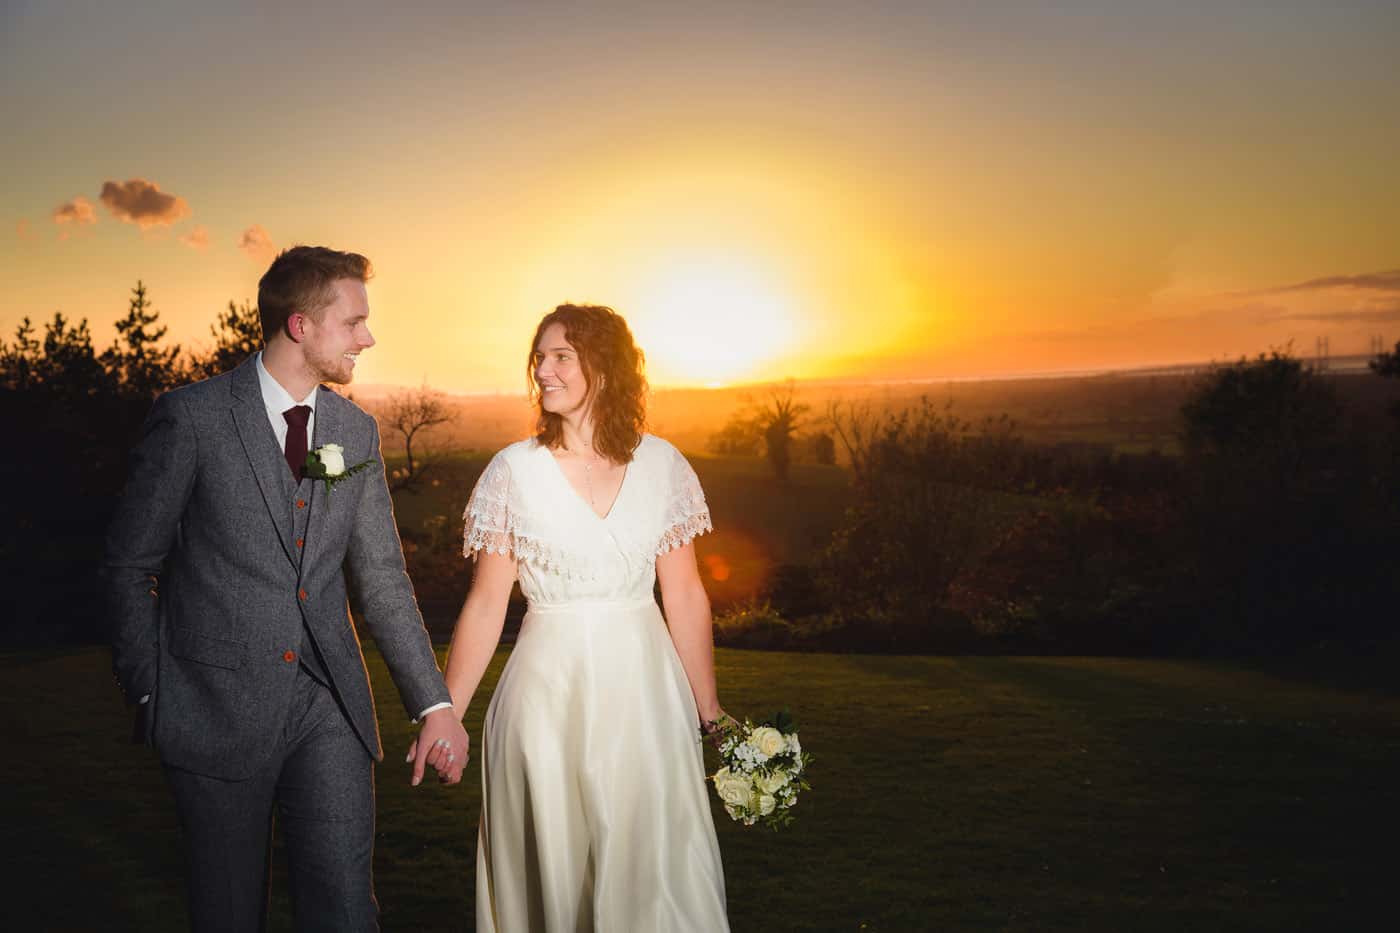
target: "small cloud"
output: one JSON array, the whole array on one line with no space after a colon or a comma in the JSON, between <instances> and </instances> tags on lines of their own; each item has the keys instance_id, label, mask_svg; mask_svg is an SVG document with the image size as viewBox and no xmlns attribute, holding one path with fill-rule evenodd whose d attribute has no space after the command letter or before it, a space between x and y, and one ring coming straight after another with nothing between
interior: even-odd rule
<instances>
[{"instance_id":1,"label":"small cloud","mask_svg":"<svg viewBox=\"0 0 1400 933\"><path fill-rule=\"evenodd\" d=\"M102 202L114 216L126 223L134 223L143 230L156 226L170 226L190 213L189 205L183 198L161 191L156 183L137 178L121 183L110 181L104 182L100 196Z\"/></svg>"},{"instance_id":2,"label":"small cloud","mask_svg":"<svg viewBox=\"0 0 1400 933\"><path fill-rule=\"evenodd\" d=\"M94 224L98 221L94 205L84 197L79 196L60 205L53 210L51 215L54 223L62 227L71 226L75 228ZM60 239L66 239L70 234L70 229L64 229L60 234Z\"/></svg>"},{"instance_id":3,"label":"small cloud","mask_svg":"<svg viewBox=\"0 0 1400 933\"><path fill-rule=\"evenodd\" d=\"M1314 279L1286 287L1281 291L1305 291L1334 288L1345 288L1400 292L1400 270L1390 270L1384 272L1356 275L1339 275Z\"/></svg>"},{"instance_id":4,"label":"small cloud","mask_svg":"<svg viewBox=\"0 0 1400 933\"><path fill-rule=\"evenodd\" d=\"M197 225L189 233L179 235L179 241L196 250L203 250L207 248L209 244L209 237L207 228L202 225Z\"/></svg>"},{"instance_id":5,"label":"small cloud","mask_svg":"<svg viewBox=\"0 0 1400 933\"><path fill-rule=\"evenodd\" d=\"M30 221L26 218L22 218L17 222L15 230L16 236L20 241L32 241L37 238L31 228Z\"/></svg>"},{"instance_id":6,"label":"small cloud","mask_svg":"<svg viewBox=\"0 0 1400 933\"><path fill-rule=\"evenodd\" d=\"M270 261L277 250L268 232L259 224L255 224L243 231L239 239L238 248L254 259L264 262Z\"/></svg>"},{"instance_id":7,"label":"small cloud","mask_svg":"<svg viewBox=\"0 0 1400 933\"><path fill-rule=\"evenodd\" d=\"M1335 275L1316 278L1292 284L1262 289L1241 293L1247 295L1259 295L1318 291L1336 289L1349 289L1400 293L1400 269L1353 275Z\"/></svg>"}]
</instances>

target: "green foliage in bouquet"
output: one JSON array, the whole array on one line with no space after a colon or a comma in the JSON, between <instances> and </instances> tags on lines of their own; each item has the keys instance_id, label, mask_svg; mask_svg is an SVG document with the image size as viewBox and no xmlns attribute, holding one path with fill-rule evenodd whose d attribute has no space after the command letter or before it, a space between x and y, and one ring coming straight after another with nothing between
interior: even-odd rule
<instances>
[{"instance_id":1,"label":"green foliage in bouquet","mask_svg":"<svg viewBox=\"0 0 1400 933\"><path fill-rule=\"evenodd\" d=\"M761 824L776 830L793 822L792 809L801 790L811 790L805 774L812 757L802 750L795 720L786 708L756 724L746 718L742 724L728 716L706 724L701 733L717 746L722 765L710 778L730 818L749 825Z\"/></svg>"}]
</instances>

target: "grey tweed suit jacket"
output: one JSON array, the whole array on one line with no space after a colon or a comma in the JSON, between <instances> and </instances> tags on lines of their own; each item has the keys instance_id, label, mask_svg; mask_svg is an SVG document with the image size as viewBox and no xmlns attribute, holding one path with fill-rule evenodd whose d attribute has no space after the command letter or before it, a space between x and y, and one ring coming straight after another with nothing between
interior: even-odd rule
<instances>
[{"instance_id":1,"label":"grey tweed suit jacket","mask_svg":"<svg viewBox=\"0 0 1400 933\"><path fill-rule=\"evenodd\" d=\"M348 614L347 589L353 589L364 620L385 659L410 717L449 698L406 572L383 468L377 424L367 413L327 388L318 389L313 445L342 444L347 466L373 459L375 465L337 484L329 497L320 482L298 491L266 414L253 359L230 372L165 394L156 400L132 457L127 484L108 535L103 577L112 612L114 673L129 701L151 693L148 709L151 739L166 765L225 779L241 779L256 772L277 745L291 699L305 627L313 638L353 727L371 756L382 759L374 704L360 646ZM304 548L292 536L298 500L308 509Z\"/></svg>"}]
</instances>

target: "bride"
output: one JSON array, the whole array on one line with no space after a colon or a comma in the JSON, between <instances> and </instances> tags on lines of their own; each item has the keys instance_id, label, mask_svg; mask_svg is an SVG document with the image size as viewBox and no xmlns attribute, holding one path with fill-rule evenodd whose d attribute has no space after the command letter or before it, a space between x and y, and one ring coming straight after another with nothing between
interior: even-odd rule
<instances>
[{"instance_id":1,"label":"bride","mask_svg":"<svg viewBox=\"0 0 1400 933\"><path fill-rule=\"evenodd\" d=\"M518 578L530 607L486 713L482 756L483 796L477 856L476 917L479 931L727 931L723 876L696 725L711 726L724 715L717 699L709 603L697 569L692 538L712 528L709 511L694 471L672 444L643 432L646 385L642 357L624 320L608 307L561 305L539 322L528 367L538 416L536 437L507 446L493 457L473 491L465 513L465 553L477 559L474 579L453 634L445 677L459 717L464 715L500 639L511 585ZM652 595L658 581L665 617Z\"/></svg>"}]
</instances>

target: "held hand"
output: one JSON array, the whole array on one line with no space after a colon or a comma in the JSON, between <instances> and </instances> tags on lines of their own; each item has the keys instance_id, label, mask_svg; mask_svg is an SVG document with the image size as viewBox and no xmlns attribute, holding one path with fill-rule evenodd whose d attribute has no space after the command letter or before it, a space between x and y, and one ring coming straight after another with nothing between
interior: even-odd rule
<instances>
[{"instance_id":1,"label":"held hand","mask_svg":"<svg viewBox=\"0 0 1400 933\"><path fill-rule=\"evenodd\" d=\"M415 787L421 782L426 766L431 765L438 773L439 782L447 784L455 784L460 782L463 770L469 758L469 736L450 708L443 708L430 713L425 717L418 737L411 744L406 761L414 765L410 784Z\"/></svg>"}]
</instances>

